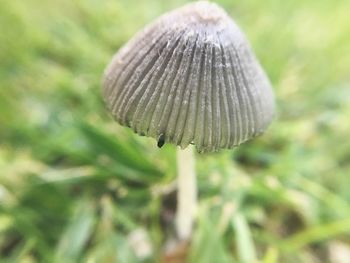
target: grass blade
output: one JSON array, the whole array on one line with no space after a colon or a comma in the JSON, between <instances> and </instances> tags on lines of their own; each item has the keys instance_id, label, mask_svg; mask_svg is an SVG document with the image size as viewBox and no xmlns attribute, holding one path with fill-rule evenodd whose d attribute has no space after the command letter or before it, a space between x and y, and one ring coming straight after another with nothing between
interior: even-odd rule
<instances>
[{"instance_id":1,"label":"grass blade","mask_svg":"<svg viewBox=\"0 0 350 263\"><path fill-rule=\"evenodd\" d=\"M234 217L232 221L233 228L235 229L236 237L236 244L240 261L240 262L245 263L250 263L255 262L257 261L255 247L252 238L249 226L245 218L242 214L238 213L234 216Z\"/></svg>"}]
</instances>

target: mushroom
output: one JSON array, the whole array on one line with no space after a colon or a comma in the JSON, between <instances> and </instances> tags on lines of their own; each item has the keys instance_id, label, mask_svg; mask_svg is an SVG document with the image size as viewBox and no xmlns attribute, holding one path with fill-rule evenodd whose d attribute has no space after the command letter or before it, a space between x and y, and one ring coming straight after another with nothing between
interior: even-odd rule
<instances>
[{"instance_id":1,"label":"mushroom","mask_svg":"<svg viewBox=\"0 0 350 263\"><path fill-rule=\"evenodd\" d=\"M164 143L171 143L180 146L178 153L178 208L176 220L179 238L189 239L196 206L196 189L193 152L189 145L193 143L199 153L210 152L232 148L264 132L274 117L274 97L270 83L244 35L237 25L220 6L207 1L198 1L184 6L165 14L143 29L117 52L105 71L103 82L103 97L115 120L122 125L129 127L140 135L156 138L158 147L162 147Z\"/></svg>"}]
</instances>

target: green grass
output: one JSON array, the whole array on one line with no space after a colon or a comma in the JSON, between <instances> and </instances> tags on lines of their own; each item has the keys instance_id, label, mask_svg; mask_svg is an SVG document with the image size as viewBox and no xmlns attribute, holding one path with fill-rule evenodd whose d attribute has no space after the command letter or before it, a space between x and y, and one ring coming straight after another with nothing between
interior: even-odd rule
<instances>
[{"instance_id":1,"label":"green grass","mask_svg":"<svg viewBox=\"0 0 350 263\"><path fill-rule=\"evenodd\" d=\"M100 84L103 71L114 52L138 30L159 15L186 2L182 0L161 1L111 0L8 1L2 0L0 7L0 262L158 262L164 252L164 243L173 236L174 193L171 191L176 172L174 147L170 145L158 150L155 140L140 137L114 123L106 111L100 95ZM197 164L200 201L198 222L188 254L189 262L289 263L298 262L335 262L333 256L340 245L350 252L350 103L350 51L349 1L253 0L240 1L222 0L218 2L232 15L243 29L272 81L277 98L278 116L266 134L234 150L208 155L199 155ZM152 250L147 258L141 259L130 244L131 234L143 233Z\"/></svg>"}]
</instances>

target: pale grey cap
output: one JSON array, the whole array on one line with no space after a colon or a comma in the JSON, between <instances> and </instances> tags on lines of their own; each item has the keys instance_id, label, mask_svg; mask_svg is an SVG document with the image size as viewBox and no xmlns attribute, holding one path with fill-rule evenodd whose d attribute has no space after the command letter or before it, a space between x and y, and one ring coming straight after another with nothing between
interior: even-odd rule
<instances>
[{"instance_id":1,"label":"pale grey cap","mask_svg":"<svg viewBox=\"0 0 350 263\"><path fill-rule=\"evenodd\" d=\"M216 4L205 1L199 1L187 5L165 14L141 31L118 51L105 71L103 82L103 95L106 103L117 122L130 128L138 134L152 137L158 140L159 147L165 142L186 147L190 144L194 144L199 152L210 152L225 148L232 148L264 132L274 116L274 97L270 83L259 63L254 55L248 42L236 23Z\"/></svg>"}]
</instances>

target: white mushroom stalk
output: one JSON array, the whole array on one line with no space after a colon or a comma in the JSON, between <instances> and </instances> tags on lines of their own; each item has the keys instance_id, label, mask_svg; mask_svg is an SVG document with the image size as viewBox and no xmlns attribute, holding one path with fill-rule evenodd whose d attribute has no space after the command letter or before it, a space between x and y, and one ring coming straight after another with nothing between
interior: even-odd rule
<instances>
[{"instance_id":1,"label":"white mushroom stalk","mask_svg":"<svg viewBox=\"0 0 350 263\"><path fill-rule=\"evenodd\" d=\"M197 208L197 188L195 166L195 158L192 146L187 148L183 150L177 148L177 200L176 223L176 230L179 240L189 240L191 237L194 221L196 216Z\"/></svg>"}]
</instances>

